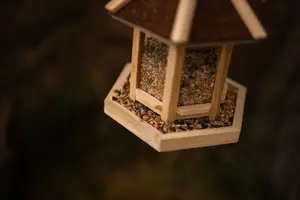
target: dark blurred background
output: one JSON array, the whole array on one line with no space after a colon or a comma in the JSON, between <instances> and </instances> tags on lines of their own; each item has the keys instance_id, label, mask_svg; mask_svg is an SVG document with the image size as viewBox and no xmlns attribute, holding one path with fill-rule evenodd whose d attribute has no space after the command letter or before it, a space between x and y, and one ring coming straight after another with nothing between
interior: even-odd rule
<instances>
[{"instance_id":1,"label":"dark blurred background","mask_svg":"<svg viewBox=\"0 0 300 200\"><path fill-rule=\"evenodd\" d=\"M236 144L159 154L111 119L103 113L103 101L125 63L130 61L132 32L130 28L110 18L104 9L105 0L88 0L84 1L72 0L1 0L0 5L1 33L0 96L0 164L1 172L0 185L1 199L65 200L120 199L213 200L241 199L246 200L277 199L300 200L300 188L300 100L300 4L299 0L263 0L268 7L263 22L269 34L269 39L255 44L235 46L229 76L248 87L243 127L239 143Z\"/></svg>"}]
</instances>

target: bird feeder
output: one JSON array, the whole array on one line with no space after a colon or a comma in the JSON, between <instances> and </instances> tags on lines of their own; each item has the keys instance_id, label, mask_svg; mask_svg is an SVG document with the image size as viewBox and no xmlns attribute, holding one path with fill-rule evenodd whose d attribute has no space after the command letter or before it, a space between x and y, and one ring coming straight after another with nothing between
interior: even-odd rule
<instances>
[{"instance_id":1,"label":"bird feeder","mask_svg":"<svg viewBox=\"0 0 300 200\"><path fill-rule=\"evenodd\" d=\"M105 112L133 133L158 151L168 151L232 143L237 142L241 131L246 89L245 87L227 77L232 52L233 44L242 43L265 38L266 33L249 3L245 0L163 0L112 0L106 5L106 9L111 13L114 18L132 27L133 31L132 59L130 64L126 65L105 101ZM249 2L259 7L258 2L254 0Z\"/></svg>"}]
</instances>

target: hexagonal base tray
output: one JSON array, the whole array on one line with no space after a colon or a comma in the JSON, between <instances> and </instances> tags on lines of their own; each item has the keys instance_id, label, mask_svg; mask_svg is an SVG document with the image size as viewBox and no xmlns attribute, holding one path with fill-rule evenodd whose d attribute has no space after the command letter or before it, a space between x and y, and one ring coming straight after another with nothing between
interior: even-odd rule
<instances>
[{"instance_id":1,"label":"hexagonal base tray","mask_svg":"<svg viewBox=\"0 0 300 200\"><path fill-rule=\"evenodd\" d=\"M163 134L146 122L141 119L118 103L112 100L112 97L115 89L119 89L125 82L131 71L131 64L127 64L124 68L115 84L108 95L105 100L104 112L126 128L142 140L158 151L161 152L171 151L194 148L234 143L238 141L241 130L244 106L246 94L246 88L238 83L227 78L227 83L238 89L238 91L236 108L233 123L233 125L229 127L213 128L207 129L186 131L180 132Z\"/></svg>"}]
</instances>

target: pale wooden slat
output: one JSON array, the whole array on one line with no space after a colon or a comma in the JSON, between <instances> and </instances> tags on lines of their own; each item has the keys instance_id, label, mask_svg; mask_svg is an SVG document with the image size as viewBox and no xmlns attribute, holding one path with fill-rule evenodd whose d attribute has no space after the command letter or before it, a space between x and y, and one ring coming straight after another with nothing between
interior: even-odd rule
<instances>
[{"instance_id":1,"label":"pale wooden slat","mask_svg":"<svg viewBox=\"0 0 300 200\"><path fill-rule=\"evenodd\" d=\"M217 71L214 86L211 105L212 104L209 116L210 120L214 120L216 116L221 102L221 98L228 71L230 63L233 46L234 45L229 44L227 45L223 45L222 47L221 54L218 60L217 67Z\"/></svg>"},{"instance_id":2,"label":"pale wooden slat","mask_svg":"<svg viewBox=\"0 0 300 200\"><path fill-rule=\"evenodd\" d=\"M197 0L180 0L178 7L171 34L171 40L175 43L184 43L188 42L191 30L192 30L193 20L195 12L197 5Z\"/></svg>"},{"instance_id":3,"label":"pale wooden slat","mask_svg":"<svg viewBox=\"0 0 300 200\"><path fill-rule=\"evenodd\" d=\"M177 114L182 116L191 115L203 114L206 113L206 114L210 111L211 105L211 103L207 103L205 104L201 104L185 106L181 106L177 108Z\"/></svg>"},{"instance_id":4,"label":"pale wooden slat","mask_svg":"<svg viewBox=\"0 0 300 200\"><path fill-rule=\"evenodd\" d=\"M155 113L160 114L161 114L162 110L162 102L157 99L144 91L140 89L136 89L136 100L143 104L155 112Z\"/></svg>"},{"instance_id":5,"label":"pale wooden slat","mask_svg":"<svg viewBox=\"0 0 300 200\"><path fill-rule=\"evenodd\" d=\"M111 1L107 3L105 7L109 12L114 13L115 13L128 4L131 0L111 0Z\"/></svg>"},{"instance_id":6,"label":"pale wooden slat","mask_svg":"<svg viewBox=\"0 0 300 200\"><path fill-rule=\"evenodd\" d=\"M180 86L181 77L184 63L185 50L185 46L179 46L171 45L169 46L169 50L168 61L166 71L166 75L164 87L163 100L163 105L162 120L169 122L172 122L176 117L177 108L179 96Z\"/></svg>"},{"instance_id":7,"label":"pale wooden slat","mask_svg":"<svg viewBox=\"0 0 300 200\"><path fill-rule=\"evenodd\" d=\"M247 27L253 38L258 39L262 39L267 37L267 34L264 28L257 17L253 10L247 1L248 0L231 0L231 1L242 19Z\"/></svg>"},{"instance_id":8,"label":"pale wooden slat","mask_svg":"<svg viewBox=\"0 0 300 200\"><path fill-rule=\"evenodd\" d=\"M195 130L191 131L168 134L166 134L161 136L161 145L160 149L162 152L179 150L183 149L187 149L200 147L204 147L218 145L234 143L238 141L239 136L240 132L237 128L233 127L224 127L222 128L215 128L199 130Z\"/></svg>"},{"instance_id":9,"label":"pale wooden slat","mask_svg":"<svg viewBox=\"0 0 300 200\"><path fill-rule=\"evenodd\" d=\"M178 115L177 113L176 118L176 120L185 119L198 118L203 117L207 117L209 114L209 112L205 113L192 115Z\"/></svg>"},{"instance_id":10,"label":"pale wooden slat","mask_svg":"<svg viewBox=\"0 0 300 200\"><path fill-rule=\"evenodd\" d=\"M130 97L132 100L136 100L136 90L138 86L140 69L141 63L141 52L142 44L144 40L145 36L145 34L141 32L138 28L134 28L133 33L132 55L132 68L130 80Z\"/></svg>"}]
</instances>

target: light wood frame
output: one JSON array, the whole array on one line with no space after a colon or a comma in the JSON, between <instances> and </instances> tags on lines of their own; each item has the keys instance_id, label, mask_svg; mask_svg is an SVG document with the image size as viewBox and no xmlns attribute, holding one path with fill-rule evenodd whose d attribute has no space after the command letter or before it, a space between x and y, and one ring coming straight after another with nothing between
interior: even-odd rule
<instances>
[{"instance_id":1,"label":"light wood frame","mask_svg":"<svg viewBox=\"0 0 300 200\"><path fill-rule=\"evenodd\" d=\"M183 69L186 46L180 46L169 44L169 52L166 70L166 75L162 102L139 88L139 84L141 61L142 44L146 36L140 29L134 27L133 36L132 59L132 67L130 81L130 98L135 101L136 100L148 107L161 116L164 121L171 122L177 119L185 119L193 117L202 117L211 115L213 119L212 113L216 113L216 109L220 103L225 101L227 90L227 84L225 82L227 71L224 72L224 56L227 57L226 52L222 50L221 57L218 62L221 67L218 67L218 72L216 78L215 85L217 85L217 89L214 89L212 103L183 106L178 107L178 104L182 70ZM229 45L224 45L224 47L231 46Z\"/></svg>"},{"instance_id":2,"label":"light wood frame","mask_svg":"<svg viewBox=\"0 0 300 200\"><path fill-rule=\"evenodd\" d=\"M139 29L138 28L134 28L133 31L133 35L132 54L132 68L130 80L130 97L132 100L136 100L136 90L138 87L139 81L139 77L141 62L141 54L142 44L145 38L145 34Z\"/></svg>"},{"instance_id":3,"label":"light wood frame","mask_svg":"<svg viewBox=\"0 0 300 200\"><path fill-rule=\"evenodd\" d=\"M131 71L131 64L127 64L124 68L116 82L106 98L104 104L104 112L122 125L146 143L155 149L160 152L171 151L194 148L234 143L238 141L242 126L243 115L246 92L246 88L238 83L227 78L227 83L236 89L238 93L236 102L236 106L233 124L231 127L215 128L188 131L176 133L171 133L163 134L149 124L144 121L111 98L115 95L114 91L122 86L125 82Z\"/></svg>"},{"instance_id":4,"label":"light wood frame","mask_svg":"<svg viewBox=\"0 0 300 200\"><path fill-rule=\"evenodd\" d=\"M181 80L181 77L184 64L185 54L186 47L184 46L169 45L169 51L166 70L166 74L164 86L163 99L163 109L161 117L163 121L171 122L175 120L176 118L176 113L178 105L179 96Z\"/></svg>"},{"instance_id":5,"label":"light wood frame","mask_svg":"<svg viewBox=\"0 0 300 200\"><path fill-rule=\"evenodd\" d=\"M214 120L218 112L221 101L223 90L225 86L225 84L227 76L231 58L233 46L232 44L225 44L227 45L223 45L221 50L221 54L218 59L217 64L217 70L215 80L214 87L212 95L211 108L209 114L209 116L210 120Z\"/></svg>"}]
</instances>

